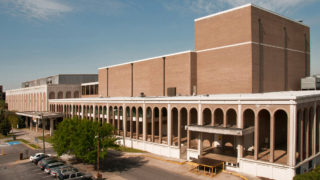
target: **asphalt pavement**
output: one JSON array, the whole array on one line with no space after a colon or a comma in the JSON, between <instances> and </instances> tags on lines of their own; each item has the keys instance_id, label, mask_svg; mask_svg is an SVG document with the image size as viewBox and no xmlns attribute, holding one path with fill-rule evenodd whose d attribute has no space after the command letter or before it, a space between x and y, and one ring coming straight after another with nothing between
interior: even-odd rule
<instances>
[{"instance_id":1,"label":"asphalt pavement","mask_svg":"<svg viewBox=\"0 0 320 180\"><path fill-rule=\"evenodd\" d=\"M20 161L20 153L23 153L24 159L25 159L31 155L35 154L36 152L40 152L43 150L34 150L29 148L23 144L11 143L13 145L10 145L6 143L2 143L1 145L0 143L0 153L4 152L5 155L0 155L0 179L3 180L25 180L46 179L50 179L52 180L53 178L46 174L38 167L32 163L27 160ZM46 150L47 152L52 153L54 152L51 148Z\"/></svg>"}]
</instances>

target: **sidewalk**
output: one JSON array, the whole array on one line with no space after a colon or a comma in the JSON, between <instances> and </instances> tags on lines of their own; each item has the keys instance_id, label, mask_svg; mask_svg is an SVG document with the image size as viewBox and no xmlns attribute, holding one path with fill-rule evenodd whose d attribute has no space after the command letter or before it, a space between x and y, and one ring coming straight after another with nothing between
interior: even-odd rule
<instances>
[{"instance_id":1,"label":"sidewalk","mask_svg":"<svg viewBox=\"0 0 320 180\"><path fill-rule=\"evenodd\" d=\"M43 149L43 142L42 140L37 138L37 137L42 136L43 134L41 129L37 132L29 130L30 129L14 129L14 134L15 134L17 139L24 139L30 142L37 145ZM53 146L49 143L45 142L45 148L50 148ZM46 130L44 134L44 135L48 135L49 133L50 132ZM37 141L36 142L36 137L37 139Z\"/></svg>"}]
</instances>

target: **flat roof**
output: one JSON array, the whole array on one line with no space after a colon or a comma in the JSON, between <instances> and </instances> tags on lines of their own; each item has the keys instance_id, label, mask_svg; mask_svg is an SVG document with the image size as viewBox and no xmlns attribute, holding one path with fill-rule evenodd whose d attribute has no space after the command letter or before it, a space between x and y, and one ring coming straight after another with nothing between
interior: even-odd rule
<instances>
[{"instance_id":1,"label":"flat roof","mask_svg":"<svg viewBox=\"0 0 320 180\"><path fill-rule=\"evenodd\" d=\"M299 24L307 27L310 27L306 25L301 22L294 20L288 17L283 16L278 13L272 11L259 6L252 3L249 3L247 4L233 8L218 12L219 13L216 13L206 16L195 19L194 21L197 21L209 18L223 14L234 11L240 9L245 8L251 6L259 9L270 13L280 17L288 20Z\"/></svg>"},{"instance_id":2,"label":"flat roof","mask_svg":"<svg viewBox=\"0 0 320 180\"><path fill-rule=\"evenodd\" d=\"M175 53L167 54L159 56L152 57L138 60L126 62L124 63L112 65L99 68L97 69L104 69L114 67L123 65L127 65L133 63L141 62L153 59L160 58L164 57L177 55L181 54L194 52L195 51L187 50L185 51L183 51Z\"/></svg>"},{"instance_id":3,"label":"flat roof","mask_svg":"<svg viewBox=\"0 0 320 180\"><path fill-rule=\"evenodd\" d=\"M44 119L54 118L63 117L63 114L62 113L46 112L39 112L31 111L27 111L25 112L16 112L17 115L29 117L33 118Z\"/></svg>"},{"instance_id":4,"label":"flat roof","mask_svg":"<svg viewBox=\"0 0 320 180\"><path fill-rule=\"evenodd\" d=\"M85 98L63 99L50 99L49 102L77 102L88 101L92 102L107 101L160 101L228 101L249 100L253 100L251 101L260 100L266 101L271 100L297 100L301 98L318 97L320 98L320 90L312 90L310 91L283 91L277 92L257 93L235 94L210 94L206 95L188 96L176 96L172 97L164 96L157 96L135 97L106 97L108 98L103 97Z\"/></svg>"},{"instance_id":5,"label":"flat roof","mask_svg":"<svg viewBox=\"0 0 320 180\"><path fill-rule=\"evenodd\" d=\"M100 82L90 82L88 83L81 83L81 86L96 85L100 84L98 83Z\"/></svg>"}]
</instances>

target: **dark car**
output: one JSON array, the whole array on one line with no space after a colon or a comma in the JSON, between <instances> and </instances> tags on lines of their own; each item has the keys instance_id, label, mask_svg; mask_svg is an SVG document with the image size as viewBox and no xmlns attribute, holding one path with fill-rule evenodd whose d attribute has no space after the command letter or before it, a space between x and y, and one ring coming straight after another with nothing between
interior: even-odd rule
<instances>
[{"instance_id":1,"label":"dark car","mask_svg":"<svg viewBox=\"0 0 320 180\"><path fill-rule=\"evenodd\" d=\"M51 169L57 167L65 165L63 164L65 163L61 162L57 161L59 162L50 163L45 166L44 171L49 174L51 173Z\"/></svg>"},{"instance_id":2,"label":"dark car","mask_svg":"<svg viewBox=\"0 0 320 180\"><path fill-rule=\"evenodd\" d=\"M45 166L50 163L58 162L58 160L57 159L52 157L47 157L49 158L45 158L40 161L39 160L38 166L42 169L40 170L44 170Z\"/></svg>"},{"instance_id":3,"label":"dark car","mask_svg":"<svg viewBox=\"0 0 320 180\"><path fill-rule=\"evenodd\" d=\"M78 169L71 166L64 166L66 167L62 167L60 168L54 169L51 171L51 175L54 176L58 177L60 174L64 174L71 171L74 172L78 172Z\"/></svg>"},{"instance_id":4,"label":"dark car","mask_svg":"<svg viewBox=\"0 0 320 180\"><path fill-rule=\"evenodd\" d=\"M87 175L83 174L85 173L79 172L70 171L70 172L60 174L58 177L59 180L69 179L72 180L70 179L75 180L82 180L82 179L84 180L88 178L91 178L91 176Z\"/></svg>"}]
</instances>

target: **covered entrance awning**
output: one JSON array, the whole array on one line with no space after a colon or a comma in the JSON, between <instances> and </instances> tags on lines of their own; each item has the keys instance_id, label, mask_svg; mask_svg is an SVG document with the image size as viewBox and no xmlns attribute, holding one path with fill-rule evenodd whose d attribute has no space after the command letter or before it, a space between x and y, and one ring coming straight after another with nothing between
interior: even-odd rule
<instances>
[{"instance_id":1,"label":"covered entrance awning","mask_svg":"<svg viewBox=\"0 0 320 180\"><path fill-rule=\"evenodd\" d=\"M245 129L229 127L220 127L212 126L194 125L188 125L184 127L186 128L184 129L196 132L210 133L215 134L230 135L241 136L255 132L254 131L254 127L249 127Z\"/></svg>"},{"instance_id":2,"label":"covered entrance awning","mask_svg":"<svg viewBox=\"0 0 320 180\"><path fill-rule=\"evenodd\" d=\"M49 125L50 131L50 136L52 135L54 127L54 123L55 119L63 117L63 115L62 113L48 112L42 112L28 111L26 112L16 112L17 115L31 118L32 120L29 121L30 125L30 130L34 129L33 128L33 124L32 121L37 124L36 125L35 127L36 132L38 132L39 121L41 121L43 130L44 132L45 127ZM26 120L26 125L28 128L28 123Z\"/></svg>"},{"instance_id":3,"label":"covered entrance awning","mask_svg":"<svg viewBox=\"0 0 320 180\"><path fill-rule=\"evenodd\" d=\"M46 112L40 112L29 111L25 112L16 112L16 114L20 116L24 116L33 118L38 119L47 119L56 118L63 117L63 114L62 113Z\"/></svg>"}]
</instances>

